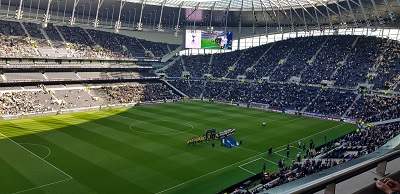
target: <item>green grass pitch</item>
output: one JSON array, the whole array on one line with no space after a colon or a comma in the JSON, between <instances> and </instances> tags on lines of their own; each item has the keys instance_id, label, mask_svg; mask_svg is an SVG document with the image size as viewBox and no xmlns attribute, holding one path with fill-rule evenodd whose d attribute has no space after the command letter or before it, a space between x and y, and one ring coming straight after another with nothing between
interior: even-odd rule
<instances>
[{"instance_id":1,"label":"green grass pitch","mask_svg":"<svg viewBox=\"0 0 400 194\"><path fill-rule=\"evenodd\" d=\"M211 43L213 42L209 39L202 39L201 42L201 48L210 49L220 49L219 46L221 45L217 44Z\"/></svg>"},{"instance_id":2,"label":"green grass pitch","mask_svg":"<svg viewBox=\"0 0 400 194\"><path fill-rule=\"evenodd\" d=\"M261 172L263 163L267 164L267 171L277 171L276 162L286 155L286 144L291 142L290 157L294 158L297 152L297 143L299 139L308 145L311 137L317 146L322 144L326 134L328 141L355 130L356 126L349 124L285 114L198 101L188 101L154 105L67 114L6 121L1 121L0 136L0 185L1 193L200 193L214 193L255 174ZM186 147L186 141L194 136L202 135L206 129L215 128L219 131L235 127L236 133L232 136L238 141L243 140L243 145L230 149L215 141L215 148L209 142L191 147ZM267 156L268 146L273 146L274 156ZM261 125L262 121L268 122L266 128Z\"/></svg>"}]
</instances>

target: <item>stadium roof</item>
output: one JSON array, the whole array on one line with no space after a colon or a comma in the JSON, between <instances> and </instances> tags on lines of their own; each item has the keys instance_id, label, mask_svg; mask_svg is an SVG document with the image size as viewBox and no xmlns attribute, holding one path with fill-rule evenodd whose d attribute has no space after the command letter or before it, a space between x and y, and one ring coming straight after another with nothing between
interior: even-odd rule
<instances>
[{"instance_id":1,"label":"stadium roof","mask_svg":"<svg viewBox=\"0 0 400 194\"><path fill-rule=\"evenodd\" d=\"M69 13L67 18L72 11L74 6L74 1L77 1L76 12L80 19L89 15L92 22L96 14L97 6L99 1L102 3L99 9L99 17L103 19L108 18L108 21L115 21L118 16L118 12L121 5L123 5L121 12L121 20L125 22L129 21L133 23L137 22L142 14L142 23L155 26L159 23L160 17L164 27L179 23L182 26L210 26L247 27L271 27L284 26L289 27L316 26L348 25L351 27L355 22L361 26L399 26L397 19L400 15L400 0L123 0L122 4L120 0L52 0L51 5L51 10ZM24 0L25 13L29 10L31 5L33 9L38 5L39 9L46 10L47 6L49 0ZM19 5L19 1L10 0L11 7ZM3 2L2 8L6 7ZM143 13L140 12L143 6Z\"/></svg>"}]
</instances>

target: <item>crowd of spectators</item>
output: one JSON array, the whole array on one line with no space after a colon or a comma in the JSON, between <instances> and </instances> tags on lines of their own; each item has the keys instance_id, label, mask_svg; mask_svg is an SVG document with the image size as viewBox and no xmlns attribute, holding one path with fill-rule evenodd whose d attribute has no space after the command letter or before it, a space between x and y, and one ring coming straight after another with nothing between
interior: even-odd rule
<instances>
[{"instance_id":1,"label":"crowd of spectators","mask_svg":"<svg viewBox=\"0 0 400 194\"><path fill-rule=\"evenodd\" d=\"M118 34L112 34L108 32L101 31L95 30L87 30L93 39L96 44L100 46L102 50L109 50L108 55L116 55L114 57L127 58L149 56L149 54L145 52L150 51L154 57L162 57L170 52L168 49L168 44L166 43L153 42L142 39L138 39L136 38ZM174 46L171 47L175 48Z\"/></svg>"},{"instance_id":2,"label":"crowd of spectators","mask_svg":"<svg viewBox=\"0 0 400 194\"><path fill-rule=\"evenodd\" d=\"M25 27L25 28L31 37L32 38L44 40L45 38L39 29L39 28L38 24L29 22L23 22L23 24Z\"/></svg>"},{"instance_id":3,"label":"crowd of spectators","mask_svg":"<svg viewBox=\"0 0 400 194\"><path fill-rule=\"evenodd\" d=\"M320 88L304 86L295 84L276 84L262 83L253 96L255 102L259 102L269 104L270 108L281 110L288 110L286 109L296 110L300 111L308 105L308 103L315 99L320 89Z\"/></svg>"},{"instance_id":4,"label":"crowd of spectators","mask_svg":"<svg viewBox=\"0 0 400 194\"><path fill-rule=\"evenodd\" d=\"M377 84L376 88L383 88L382 85L387 86L393 86L397 80L400 68L399 64L400 44L395 41L375 37L371 37L350 35L333 35L331 36L322 36L293 38L243 50L226 53L213 54L211 64L208 63L209 59L209 55L197 56L184 56L185 67L187 67L193 77L201 77L205 73L210 72L214 77L219 78L227 76L227 78L236 79L238 75L245 75L246 79L255 80L266 78L273 82L286 82L293 76L299 77L301 83L308 84L319 84L323 80L332 81L336 86L343 87L355 87L359 84L367 83L368 78L373 79L372 83ZM369 73L377 67L377 76L369 78Z\"/></svg>"},{"instance_id":5,"label":"crowd of spectators","mask_svg":"<svg viewBox=\"0 0 400 194\"><path fill-rule=\"evenodd\" d=\"M171 91L166 85L160 84L137 84L133 85L128 85L108 86L104 86L98 89L97 88L97 92L106 93L109 99L103 99L110 103L114 102L119 103L129 103L149 101L165 100L172 99L177 99L180 97Z\"/></svg>"},{"instance_id":6,"label":"crowd of spectators","mask_svg":"<svg viewBox=\"0 0 400 194\"><path fill-rule=\"evenodd\" d=\"M180 91L187 95L188 97L193 98L200 98L204 90L205 86L205 82L202 80L195 80L191 81L182 79L179 79L175 80L169 80L168 82L170 83Z\"/></svg>"},{"instance_id":7,"label":"crowd of spectators","mask_svg":"<svg viewBox=\"0 0 400 194\"><path fill-rule=\"evenodd\" d=\"M171 52L179 46L165 43L153 42L123 35L95 30L87 30L88 34L82 27L56 26L49 22L47 27L43 29L49 40L46 40L46 36L41 31L38 24L25 22L21 23L17 22L0 20L0 32L1 46L0 56L23 57L41 56L35 48L40 47L46 47L58 49L68 49L71 56L83 58L122 58L145 57L162 57ZM146 51L150 51L153 55L146 54ZM26 33L22 26L25 25ZM47 55L47 52L41 55Z\"/></svg>"},{"instance_id":8,"label":"crowd of spectators","mask_svg":"<svg viewBox=\"0 0 400 194\"><path fill-rule=\"evenodd\" d=\"M0 34L0 56L5 57L33 57L37 56L35 49L31 44L31 43L30 39L26 37L24 38L13 36L4 35Z\"/></svg>"},{"instance_id":9,"label":"crowd of spectators","mask_svg":"<svg viewBox=\"0 0 400 194\"><path fill-rule=\"evenodd\" d=\"M153 42L142 39L137 39L137 40L145 49L150 51L157 57L161 57L170 53L170 52L168 49L168 45L167 43ZM176 49L179 45L175 45L171 47L173 48L171 51L171 52Z\"/></svg>"},{"instance_id":10,"label":"crowd of spectators","mask_svg":"<svg viewBox=\"0 0 400 194\"><path fill-rule=\"evenodd\" d=\"M184 71L183 60L181 59L177 59L172 65L165 70L164 71L160 71L160 72L165 73L169 77L174 77L179 78L177 77L182 77L182 72Z\"/></svg>"},{"instance_id":11,"label":"crowd of spectators","mask_svg":"<svg viewBox=\"0 0 400 194\"><path fill-rule=\"evenodd\" d=\"M370 83L374 85L374 89L388 90L393 88L399 80L400 66L400 45L397 41L389 40L384 40L387 41L383 45L381 53L381 57L379 59L380 62L377 68L376 73L373 77Z\"/></svg>"},{"instance_id":12,"label":"crowd of spectators","mask_svg":"<svg viewBox=\"0 0 400 194\"><path fill-rule=\"evenodd\" d=\"M190 72L190 76L193 77L198 78L202 78L204 74L208 74L210 70L210 64L209 66L211 54L210 56L209 54L206 55L201 55L187 56L183 56L183 59L186 70Z\"/></svg>"},{"instance_id":13,"label":"crowd of spectators","mask_svg":"<svg viewBox=\"0 0 400 194\"><path fill-rule=\"evenodd\" d=\"M99 50L102 50L108 52L107 56L118 58L120 58L124 57L124 49L116 37L117 36L110 36L110 34L106 32L95 30L88 29L87 31L91 36L94 42L99 45Z\"/></svg>"},{"instance_id":14,"label":"crowd of spectators","mask_svg":"<svg viewBox=\"0 0 400 194\"><path fill-rule=\"evenodd\" d=\"M250 71L252 66L260 59L270 46L270 45L269 46L268 44L257 47L250 48L245 50L237 62L235 66L234 71L229 71L228 78L236 79L238 75L245 75L247 71Z\"/></svg>"},{"instance_id":15,"label":"crowd of spectators","mask_svg":"<svg viewBox=\"0 0 400 194\"><path fill-rule=\"evenodd\" d=\"M203 95L206 98L212 99L220 101L230 101L237 102L241 101L243 102L247 102L251 101L251 96L250 92L255 90L256 86L252 83L244 83L236 81L211 81L206 83L205 89Z\"/></svg>"},{"instance_id":16,"label":"crowd of spectators","mask_svg":"<svg viewBox=\"0 0 400 194\"><path fill-rule=\"evenodd\" d=\"M337 89L322 89L320 95L315 100L311 102L307 109L307 112L311 112L321 114L336 116L342 116L350 106L351 106L357 95L354 91L349 91Z\"/></svg>"},{"instance_id":17,"label":"crowd of spectators","mask_svg":"<svg viewBox=\"0 0 400 194\"><path fill-rule=\"evenodd\" d=\"M332 167L343 163L347 160L333 160L329 159L323 160L318 160L308 159L301 163L295 163L291 166L284 167L280 169L278 173L267 173L263 174L263 177L260 183L257 187L251 189L251 193L259 193L280 185L302 178ZM235 193L247 193L243 189L242 192L232 192Z\"/></svg>"},{"instance_id":18,"label":"crowd of spectators","mask_svg":"<svg viewBox=\"0 0 400 194\"><path fill-rule=\"evenodd\" d=\"M171 52L177 49L180 45L178 44L168 44L170 45L166 45L170 48Z\"/></svg>"},{"instance_id":19,"label":"crowd of spectators","mask_svg":"<svg viewBox=\"0 0 400 194\"><path fill-rule=\"evenodd\" d=\"M281 60L285 59L293 48L294 45L295 47L298 43L298 39L286 39L288 40L272 43L273 45L271 49L264 55L260 58L258 62L250 71L246 73L246 78L249 79L261 79L261 78L270 76L275 70L278 66Z\"/></svg>"},{"instance_id":20,"label":"crowd of spectators","mask_svg":"<svg viewBox=\"0 0 400 194\"><path fill-rule=\"evenodd\" d=\"M106 53L108 52L105 50L101 51L96 45L90 38L86 32L81 28L80 27L76 27L58 26L58 29L66 41L67 43L67 48L69 48L75 54L73 55L78 57L93 58L105 58L108 57L101 54Z\"/></svg>"},{"instance_id":21,"label":"crowd of spectators","mask_svg":"<svg viewBox=\"0 0 400 194\"><path fill-rule=\"evenodd\" d=\"M204 92L203 97L216 100L240 102L254 102L268 104L270 108L281 110L289 109L294 110L301 110L309 104L317 95L320 89L315 87L311 87L294 84L281 84L250 82L226 81L218 82L207 82Z\"/></svg>"},{"instance_id":22,"label":"crowd of spectators","mask_svg":"<svg viewBox=\"0 0 400 194\"><path fill-rule=\"evenodd\" d=\"M32 42L26 34L23 29L20 23L18 22L6 21L0 20L0 56L5 57L30 57L37 56L35 49L32 44Z\"/></svg>"},{"instance_id":23,"label":"crowd of spectators","mask_svg":"<svg viewBox=\"0 0 400 194\"><path fill-rule=\"evenodd\" d=\"M344 60L346 56L350 51L353 43L354 43L358 36L347 36L333 35L328 37L326 41L321 48L321 49L312 62L306 68L301 75L301 83L319 84L323 80L330 80L330 78L335 71Z\"/></svg>"},{"instance_id":24,"label":"crowd of spectators","mask_svg":"<svg viewBox=\"0 0 400 194\"><path fill-rule=\"evenodd\" d=\"M22 88L13 88L9 92L8 88L2 87L0 93L0 115L22 115L44 113L53 112L57 113L62 110L99 106L103 104L88 93L83 85L77 84L76 86L72 85L66 87L65 85L51 86L47 87L43 85L33 86L26 86ZM82 89L71 89L71 87L79 87Z\"/></svg>"},{"instance_id":25,"label":"crowd of spectators","mask_svg":"<svg viewBox=\"0 0 400 194\"><path fill-rule=\"evenodd\" d=\"M63 108L73 109L78 108L89 107L96 106L100 106L103 104L96 99L96 98L92 97L89 93L85 91L87 89L85 88L81 89L69 89L63 90L51 91L52 95L58 100L62 106L63 104Z\"/></svg>"},{"instance_id":26,"label":"crowd of spectators","mask_svg":"<svg viewBox=\"0 0 400 194\"><path fill-rule=\"evenodd\" d=\"M400 118L400 99L398 96L384 97L386 96L371 95L365 94L351 107L349 115L353 118L360 119L367 122L371 122L387 120L396 118Z\"/></svg>"},{"instance_id":27,"label":"crowd of spectators","mask_svg":"<svg viewBox=\"0 0 400 194\"><path fill-rule=\"evenodd\" d=\"M341 86L354 87L361 83L365 83L367 79L368 72L377 62L377 60L381 54L381 50L383 39L374 37L369 37L359 36L354 48L349 51L349 55L346 61L338 70L337 74L334 75L332 79L335 81L335 86Z\"/></svg>"},{"instance_id":28,"label":"crowd of spectators","mask_svg":"<svg viewBox=\"0 0 400 194\"><path fill-rule=\"evenodd\" d=\"M40 28L38 24L29 22L23 22L23 24L28 33L30 37L34 47L38 48L43 47L50 47L50 45L40 30Z\"/></svg>"},{"instance_id":29,"label":"crowd of spectators","mask_svg":"<svg viewBox=\"0 0 400 194\"><path fill-rule=\"evenodd\" d=\"M299 76L302 70L308 66L309 62L320 48L327 38L326 36L318 36L316 37L307 37L297 38L298 44L292 46L292 50L290 54L285 57L286 61L281 64L280 63L278 67L272 75L271 74L270 80L275 81L286 81L293 76Z\"/></svg>"},{"instance_id":30,"label":"crowd of spectators","mask_svg":"<svg viewBox=\"0 0 400 194\"><path fill-rule=\"evenodd\" d=\"M146 84L142 86L143 88L143 97L140 99L143 101L152 101L161 100L176 99L180 99L180 96L175 93L174 92L171 88L167 87L167 85L161 84Z\"/></svg>"},{"instance_id":31,"label":"crowd of spectators","mask_svg":"<svg viewBox=\"0 0 400 194\"><path fill-rule=\"evenodd\" d=\"M152 84L146 84L116 85L104 86L100 88L94 88L92 89L98 92L88 92L87 88L81 85L77 85L82 89L72 89L62 85L49 88L41 85L36 87L26 87L32 90L13 89L13 91L7 91L7 88L0 92L0 115L19 115L51 112L57 112L61 110L99 106L117 103L135 103L151 101L166 100L173 100L180 99L180 96L174 93L170 88L163 84L159 83L154 83ZM99 93L104 93L104 96L96 95Z\"/></svg>"},{"instance_id":32,"label":"crowd of spectators","mask_svg":"<svg viewBox=\"0 0 400 194\"><path fill-rule=\"evenodd\" d=\"M233 66L236 61L238 60L241 55L243 51L239 50L237 51L236 51L225 53L221 53L213 54L212 62L209 69L210 75L211 73L213 77L217 77L218 78L223 77L228 73L229 69L229 67Z\"/></svg>"},{"instance_id":33,"label":"crowd of spectators","mask_svg":"<svg viewBox=\"0 0 400 194\"><path fill-rule=\"evenodd\" d=\"M14 91L12 92L5 92L1 93L0 98L0 110L1 115L12 115L32 113L40 113L57 110L58 105L54 102L50 94L46 93L42 91Z\"/></svg>"},{"instance_id":34,"label":"crowd of spectators","mask_svg":"<svg viewBox=\"0 0 400 194\"><path fill-rule=\"evenodd\" d=\"M27 36L22 27L20 23L19 22L9 21L0 20L0 33L4 35L15 36L27 37Z\"/></svg>"},{"instance_id":35,"label":"crowd of spectators","mask_svg":"<svg viewBox=\"0 0 400 194\"><path fill-rule=\"evenodd\" d=\"M114 35L121 46L125 54L126 55L130 57L140 56L144 56L146 49L141 43L139 40L133 37L126 36L118 34L114 34ZM110 36L109 34L108 36Z\"/></svg>"},{"instance_id":36,"label":"crowd of spectators","mask_svg":"<svg viewBox=\"0 0 400 194\"><path fill-rule=\"evenodd\" d=\"M55 26L51 23L49 23L47 27L43 29L45 32L47 36L51 41L53 47L56 48L66 48L66 44L65 46L64 41L58 32L58 31Z\"/></svg>"},{"instance_id":37,"label":"crowd of spectators","mask_svg":"<svg viewBox=\"0 0 400 194\"><path fill-rule=\"evenodd\" d=\"M142 39L138 39L136 38L118 34L112 34L108 32L101 31L95 30L87 30L92 37L95 43L101 46L102 49L110 50L117 57L123 57L127 58L149 56L149 54L145 52L150 51L154 57L162 57L170 52L168 49L168 43L153 42ZM171 47L175 48L174 46Z\"/></svg>"}]
</instances>

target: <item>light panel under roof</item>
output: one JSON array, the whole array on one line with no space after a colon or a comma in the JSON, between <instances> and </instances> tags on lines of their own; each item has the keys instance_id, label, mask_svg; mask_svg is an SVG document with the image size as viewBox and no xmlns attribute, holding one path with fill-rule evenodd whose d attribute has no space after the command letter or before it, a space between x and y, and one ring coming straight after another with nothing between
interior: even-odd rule
<instances>
[{"instance_id":1,"label":"light panel under roof","mask_svg":"<svg viewBox=\"0 0 400 194\"><path fill-rule=\"evenodd\" d=\"M312 7L312 5L318 5L330 3L337 0L145 0L145 4L152 5L161 5L165 1L165 6L172 7L179 7L182 3L182 8L194 8L198 5L198 9L207 10L211 9L215 5L214 10L226 10L229 6L229 10L233 11L237 11L241 10L245 11L249 11L253 10L253 5L255 11L277 9L290 9L291 7L295 8L308 7ZM142 0L125 0L128 2L138 3L142 3Z\"/></svg>"}]
</instances>

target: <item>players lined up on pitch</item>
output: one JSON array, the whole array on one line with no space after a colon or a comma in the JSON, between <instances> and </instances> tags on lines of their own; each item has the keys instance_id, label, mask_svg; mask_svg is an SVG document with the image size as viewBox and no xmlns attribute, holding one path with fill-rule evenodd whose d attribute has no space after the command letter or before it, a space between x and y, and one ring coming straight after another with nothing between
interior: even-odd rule
<instances>
[{"instance_id":1,"label":"players lined up on pitch","mask_svg":"<svg viewBox=\"0 0 400 194\"><path fill-rule=\"evenodd\" d=\"M188 140L187 142L187 146L190 146L202 143L206 140L206 137L204 136L197 136L199 137L194 137Z\"/></svg>"},{"instance_id":2,"label":"players lined up on pitch","mask_svg":"<svg viewBox=\"0 0 400 194\"><path fill-rule=\"evenodd\" d=\"M190 146L198 144L216 139L223 139L228 137L234 134L235 130L236 129L230 128L228 129L217 133L216 130L217 129L210 129L205 131L203 135L203 136L194 137L188 140L187 142L187 146ZM213 142L213 148L215 144ZM221 141L221 145L222 145L222 141Z\"/></svg>"}]
</instances>

